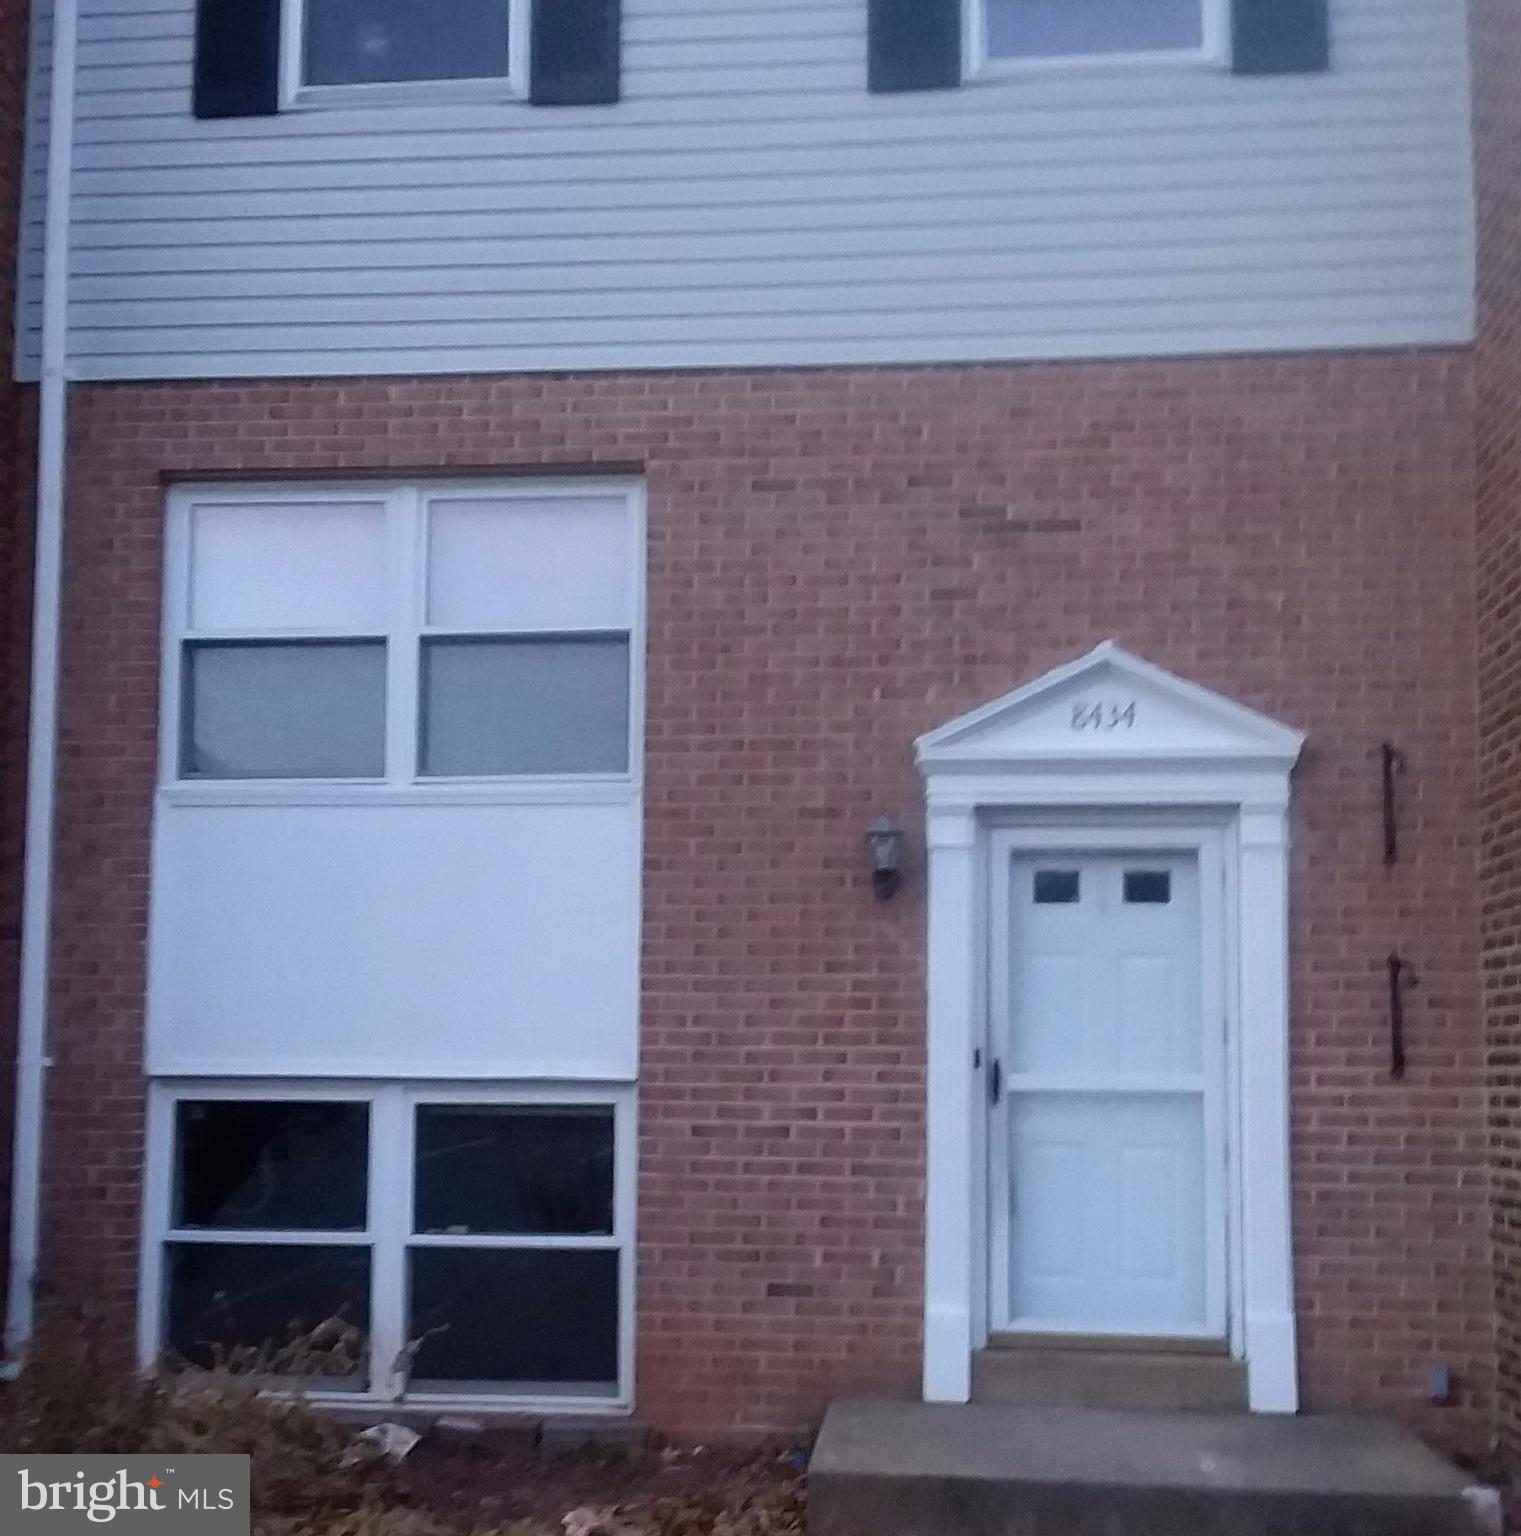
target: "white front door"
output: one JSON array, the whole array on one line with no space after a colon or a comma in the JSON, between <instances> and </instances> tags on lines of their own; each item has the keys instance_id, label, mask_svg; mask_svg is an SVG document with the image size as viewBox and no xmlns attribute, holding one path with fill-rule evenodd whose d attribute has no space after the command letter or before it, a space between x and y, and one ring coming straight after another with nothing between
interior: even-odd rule
<instances>
[{"instance_id":1,"label":"white front door","mask_svg":"<svg viewBox=\"0 0 1521 1536\"><path fill-rule=\"evenodd\" d=\"M989 1086L990 1128L990 1323L993 1330L1193 1337L1224 1336L1223 1018L1206 1027L1205 933L1218 930L1202 918L1199 852L1032 852L995 837Z\"/></svg>"}]
</instances>

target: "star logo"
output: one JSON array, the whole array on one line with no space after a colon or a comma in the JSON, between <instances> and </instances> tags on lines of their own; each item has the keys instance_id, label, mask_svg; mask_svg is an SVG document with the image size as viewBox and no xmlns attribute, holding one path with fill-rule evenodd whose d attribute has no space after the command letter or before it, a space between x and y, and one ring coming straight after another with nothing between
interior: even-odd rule
<instances>
[{"instance_id":1,"label":"star logo","mask_svg":"<svg viewBox=\"0 0 1521 1536\"><path fill-rule=\"evenodd\" d=\"M146 1486L155 1489L163 1486L162 1481L155 1474L147 1480Z\"/></svg>"}]
</instances>

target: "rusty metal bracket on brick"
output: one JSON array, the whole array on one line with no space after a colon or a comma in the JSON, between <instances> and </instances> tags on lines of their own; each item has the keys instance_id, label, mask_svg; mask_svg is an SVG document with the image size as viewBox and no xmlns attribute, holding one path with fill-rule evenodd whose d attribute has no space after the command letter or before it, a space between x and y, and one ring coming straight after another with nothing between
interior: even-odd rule
<instances>
[{"instance_id":1,"label":"rusty metal bracket on brick","mask_svg":"<svg viewBox=\"0 0 1521 1536\"><path fill-rule=\"evenodd\" d=\"M1398 810L1395 780L1406 772L1407 763L1404 754L1388 741L1381 745L1384 853L1383 857L1385 866L1392 866L1398 861Z\"/></svg>"},{"instance_id":2,"label":"rusty metal bracket on brick","mask_svg":"<svg viewBox=\"0 0 1521 1536\"><path fill-rule=\"evenodd\" d=\"M1419 979L1411 966L1396 951L1389 954L1387 962L1388 971L1391 1047L1391 1076L1397 1080L1404 1078L1406 1064L1404 1016L1404 993L1418 985Z\"/></svg>"}]
</instances>

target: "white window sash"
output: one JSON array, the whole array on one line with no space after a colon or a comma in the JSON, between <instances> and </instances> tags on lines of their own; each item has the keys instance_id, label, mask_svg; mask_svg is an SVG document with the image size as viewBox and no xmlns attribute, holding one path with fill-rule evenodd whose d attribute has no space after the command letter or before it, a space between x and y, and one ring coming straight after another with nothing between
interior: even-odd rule
<instances>
[{"instance_id":1,"label":"white window sash","mask_svg":"<svg viewBox=\"0 0 1521 1536\"><path fill-rule=\"evenodd\" d=\"M152 1084L149 1095L138 1335L140 1361L148 1369L163 1352L167 1273L163 1257L168 1243L230 1246L277 1245L370 1248L370 1380L363 1390L307 1391L312 1400L392 1402L498 1404L517 1413L631 1412L633 1400L636 1171L635 1089L629 1084L440 1084L309 1082L294 1084L231 1080L207 1083L185 1080ZM407 1344L406 1277L408 1249L429 1248L613 1251L619 1253L618 1380L609 1396L528 1396L487 1381L419 1392L407 1389L400 1366ZM412 1231L416 1108L433 1104L611 1107L613 1114L613 1232L606 1235L417 1234ZM334 1232L175 1228L171 1223L176 1107L182 1101L257 1102L366 1102L370 1107L368 1227L363 1231Z\"/></svg>"},{"instance_id":2,"label":"white window sash","mask_svg":"<svg viewBox=\"0 0 1521 1536\"><path fill-rule=\"evenodd\" d=\"M1152 68L1173 66L1214 68L1228 66L1230 51L1230 0L1199 0L1202 12L1202 40L1199 48L1125 51L1010 58L992 56L989 41L988 0L963 0L963 72L966 79L1056 71Z\"/></svg>"},{"instance_id":3,"label":"white window sash","mask_svg":"<svg viewBox=\"0 0 1521 1536\"><path fill-rule=\"evenodd\" d=\"M634 798L641 787L644 725L646 513L643 483L628 478L579 477L427 480L401 483L333 482L185 485L170 491L167 513L160 707L160 793L171 803L212 805L342 803L597 803ZM423 776L420 771L420 653L423 639L462 635L533 637L537 631L511 628L456 630L426 625L426 509L429 496L445 488L451 496L534 501L615 497L624 500L628 516L627 612L629 657L627 770L615 772ZM381 779L181 778L184 655L187 642L225 640L274 641L303 639L387 641L385 772ZM386 503L388 622L384 628L202 629L191 624L192 508L222 501L240 505L277 504L298 500L338 505L381 499ZM602 629L565 631L566 635L615 633Z\"/></svg>"},{"instance_id":4,"label":"white window sash","mask_svg":"<svg viewBox=\"0 0 1521 1536\"><path fill-rule=\"evenodd\" d=\"M305 80L305 21L307 0L281 0L280 102L282 111L338 106L349 108L445 100L527 101L530 88L532 0L501 0L508 7L508 75L458 79L401 81L370 84L308 85Z\"/></svg>"}]
</instances>

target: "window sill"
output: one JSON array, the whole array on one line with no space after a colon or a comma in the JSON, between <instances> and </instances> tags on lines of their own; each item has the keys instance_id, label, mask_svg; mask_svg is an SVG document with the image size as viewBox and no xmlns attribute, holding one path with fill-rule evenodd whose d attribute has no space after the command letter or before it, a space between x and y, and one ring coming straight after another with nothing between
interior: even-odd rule
<instances>
[{"instance_id":1,"label":"window sill","mask_svg":"<svg viewBox=\"0 0 1521 1536\"><path fill-rule=\"evenodd\" d=\"M562 805L624 805L636 802L642 785L633 777L547 776L505 780L463 780L393 784L368 782L227 780L201 783L176 783L159 789L160 804L173 808L380 807Z\"/></svg>"},{"instance_id":2,"label":"window sill","mask_svg":"<svg viewBox=\"0 0 1521 1536\"><path fill-rule=\"evenodd\" d=\"M525 1418L620 1419L632 1417L633 1405L628 1397L614 1393L608 1396L515 1396L495 1386L484 1385L475 1391L462 1388L449 1392L433 1390L409 1391L398 1399L372 1389L359 1393L312 1390L291 1392L272 1390L270 1396L298 1399L342 1417L363 1416L366 1422L401 1416L459 1415L484 1421L485 1425L521 1423Z\"/></svg>"},{"instance_id":3,"label":"window sill","mask_svg":"<svg viewBox=\"0 0 1521 1536\"><path fill-rule=\"evenodd\" d=\"M964 84L972 85L1053 75L1132 75L1149 71L1164 74L1211 73L1228 71L1230 63L1229 58L1214 50L1191 50L1182 52L1164 52L1078 55L982 60L967 70Z\"/></svg>"},{"instance_id":4,"label":"window sill","mask_svg":"<svg viewBox=\"0 0 1521 1536\"><path fill-rule=\"evenodd\" d=\"M361 110L371 107L431 106L487 103L495 105L528 104L527 90L509 79L485 79L404 81L362 84L304 85L290 92L281 104L282 113L310 111Z\"/></svg>"}]
</instances>

